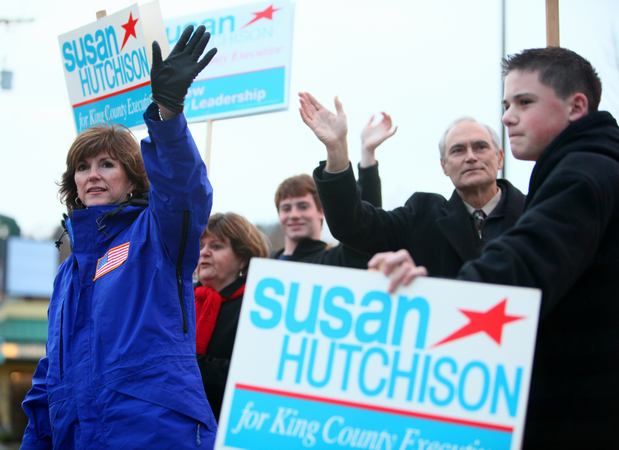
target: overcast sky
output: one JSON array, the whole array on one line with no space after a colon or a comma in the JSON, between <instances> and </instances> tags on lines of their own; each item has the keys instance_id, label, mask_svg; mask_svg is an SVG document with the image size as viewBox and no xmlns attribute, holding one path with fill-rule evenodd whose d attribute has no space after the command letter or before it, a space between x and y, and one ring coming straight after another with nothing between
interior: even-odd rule
<instances>
[{"instance_id":1,"label":"overcast sky","mask_svg":"<svg viewBox=\"0 0 619 450\"><path fill-rule=\"evenodd\" d=\"M446 125L459 116L471 115L499 129L501 109L501 2L497 0L296 0L290 106L288 111L214 122L210 176L215 191L213 211L235 211L260 224L277 221L272 197L278 183L287 176L311 171L325 155L324 149L298 117L296 92L309 91L330 107L334 96L339 95L349 119L350 152L354 165L359 160L359 132L372 113L383 111L390 113L400 130L378 150L385 208L399 207L414 191L434 191L449 196L453 188L439 166L437 142ZM34 18L34 22L0 28L0 66L14 72L13 90L0 92L0 213L14 217L28 236L48 238L57 225L64 209L58 200L56 183L63 172L66 153L76 134L61 65L57 36L93 21L97 10L106 9L110 14L131 5L130 1L24 0L0 3L0 18ZM619 115L619 2L612 0L560 0L562 44L586 56L600 72L604 83L603 108ZM507 53L545 45L544 0L507 0ZM164 19L256 1L160 0ZM507 177L526 193L531 164L507 160ZM206 141L206 125L192 124L191 129L202 152Z\"/></svg>"}]
</instances>

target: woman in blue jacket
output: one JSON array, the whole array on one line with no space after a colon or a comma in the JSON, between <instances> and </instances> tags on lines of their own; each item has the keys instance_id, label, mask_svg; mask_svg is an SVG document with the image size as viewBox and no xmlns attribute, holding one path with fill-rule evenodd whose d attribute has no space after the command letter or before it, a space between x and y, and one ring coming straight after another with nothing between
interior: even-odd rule
<instances>
[{"instance_id":1,"label":"woman in blue jacket","mask_svg":"<svg viewBox=\"0 0 619 450\"><path fill-rule=\"evenodd\" d=\"M191 82L215 55L215 48L199 59L210 37L203 27L186 29L168 58L163 62L158 44L154 42L151 81L154 102L143 115L150 135L142 141L141 148L127 129L117 126L94 127L79 135L69 150L66 169L60 187L60 194L70 213L64 224L72 244L72 253L59 269L49 307L49 325L46 357L41 360L33 377L33 386L22 404L29 419L22 445L24 449L87 449L213 448L216 424L205 396L195 357L195 316L191 278L198 259L200 234L207 222L212 202L212 190L202 161L187 127L182 111L184 97Z\"/></svg>"}]
</instances>

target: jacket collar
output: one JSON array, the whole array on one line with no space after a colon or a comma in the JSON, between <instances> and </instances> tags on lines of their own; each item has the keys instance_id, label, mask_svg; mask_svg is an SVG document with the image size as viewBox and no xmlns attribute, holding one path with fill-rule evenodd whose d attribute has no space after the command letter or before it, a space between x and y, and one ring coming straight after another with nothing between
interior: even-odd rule
<instances>
[{"instance_id":1,"label":"jacket collar","mask_svg":"<svg viewBox=\"0 0 619 450\"><path fill-rule=\"evenodd\" d=\"M611 114L605 111L597 111L588 114L567 126L548 146L539 157L531 174L527 199L528 204L539 187L558 163L562 159L570 153L583 151L603 154L619 161L619 153L617 149L619 142L619 133L617 133L617 122ZM614 136L602 131L610 128L615 129Z\"/></svg>"},{"instance_id":2,"label":"jacket collar","mask_svg":"<svg viewBox=\"0 0 619 450\"><path fill-rule=\"evenodd\" d=\"M231 283L219 291L222 297L227 298L236 298L235 294L238 292L241 287L245 285L246 281L245 277L238 277Z\"/></svg>"},{"instance_id":3,"label":"jacket collar","mask_svg":"<svg viewBox=\"0 0 619 450\"><path fill-rule=\"evenodd\" d=\"M327 247L326 243L320 240L316 240L309 238L302 238L298 243L291 257L292 260L306 256L323 250ZM284 250L283 248L273 254L272 257L274 259L278 259L283 254Z\"/></svg>"},{"instance_id":4,"label":"jacket collar","mask_svg":"<svg viewBox=\"0 0 619 450\"><path fill-rule=\"evenodd\" d=\"M74 252L82 249L86 249L111 240L120 232L131 225L144 210L146 206L140 205L122 204L120 205L104 205L91 207L72 211L70 217L65 220L65 224L72 246Z\"/></svg>"}]
</instances>

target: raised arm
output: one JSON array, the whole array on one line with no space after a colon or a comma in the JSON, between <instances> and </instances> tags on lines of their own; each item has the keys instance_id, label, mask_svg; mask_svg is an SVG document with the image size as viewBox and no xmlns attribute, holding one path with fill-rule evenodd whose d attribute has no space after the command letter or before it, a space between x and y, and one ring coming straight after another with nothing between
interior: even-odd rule
<instances>
[{"instance_id":1,"label":"raised arm","mask_svg":"<svg viewBox=\"0 0 619 450\"><path fill-rule=\"evenodd\" d=\"M347 119L341 103L337 97L334 101L336 113L331 112L322 105L310 94L306 92L299 93L300 105L300 114L303 121L314 133L321 142L325 145L327 152L327 159L326 170L333 173L340 172L346 169L349 164L349 160L347 142Z\"/></svg>"},{"instance_id":2,"label":"raised arm","mask_svg":"<svg viewBox=\"0 0 619 450\"><path fill-rule=\"evenodd\" d=\"M162 119L168 119L174 115L182 112L184 107L184 100L189 87L195 78L209 63L217 52L216 48L210 49L201 60L200 58L210 39L210 33L207 33L204 26L199 26L193 33L193 26L186 27L178 41L165 61L162 58L161 50L157 41L153 41L152 48L153 63L151 70L151 84L153 101L159 105Z\"/></svg>"},{"instance_id":3,"label":"raised arm","mask_svg":"<svg viewBox=\"0 0 619 450\"><path fill-rule=\"evenodd\" d=\"M375 151L380 144L395 134L397 127L393 127L391 116L381 111L380 116L380 121L376 122L375 115L371 117L363 129L361 135L361 155L360 162L358 166L358 175L357 184L361 192L361 196L362 200L366 201L377 207L382 207L382 187L378 167L378 163L375 157Z\"/></svg>"},{"instance_id":4,"label":"raised arm","mask_svg":"<svg viewBox=\"0 0 619 450\"><path fill-rule=\"evenodd\" d=\"M321 200L326 219L333 236L341 242L358 251L371 254L381 251L394 250L404 247L411 227L410 221L415 218L411 208L400 208L391 212L384 211L367 202L363 202L349 161L346 136L347 130L347 120L341 102L335 97L335 114L321 105L310 93L300 93L300 113L303 121L326 147L328 160L315 169L314 178Z\"/></svg>"},{"instance_id":5,"label":"raised arm","mask_svg":"<svg viewBox=\"0 0 619 450\"><path fill-rule=\"evenodd\" d=\"M158 228L158 232L170 258L177 262L177 268L183 267L188 274L193 270L198 254L198 238L208 219L212 204L212 189L206 175L206 169L187 126L185 118L182 114L185 95L193 80L215 55L217 49L211 49L201 58L210 37L203 25L193 31L193 27L186 28L169 56L163 61L158 43L153 42L153 65L151 71L152 96L156 105L150 105L145 114L145 121L150 135L142 141L142 152L146 169L151 185L149 206Z\"/></svg>"},{"instance_id":6,"label":"raised arm","mask_svg":"<svg viewBox=\"0 0 619 450\"><path fill-rule=\"evenodd\" d=\"M374 116L371 117L363 129L361 135L361 151L360 168L366 168L376 164L375 151L383 142L395 134L397 130L397 126L393 127L391 116L382 111L380 121L376 122Z\"/></svg>"}]
</instances>

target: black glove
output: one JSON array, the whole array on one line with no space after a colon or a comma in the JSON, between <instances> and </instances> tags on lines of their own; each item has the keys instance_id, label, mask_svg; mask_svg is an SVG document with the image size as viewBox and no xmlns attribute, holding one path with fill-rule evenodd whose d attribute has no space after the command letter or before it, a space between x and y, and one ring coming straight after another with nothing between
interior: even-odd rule
<instances>
[{"instance_id":1,"label":"black glove","mask_svg":"<svg viewBox=\"0 0 619 450\"><path fill-rule=\"evenodd\" d=\"M193 26L186 27L180 38L167 58L163 61L159 44L155 40L152 45L152 56L151 81L152 97L155 102L176 113L183 112L184 99L189 87L195 78L210 62L217 52L216 48L210 49L202 59L198 61L210 38L210 33L205 33L205 27L201 24L192 35Z\"/></svg>"}]
</instances>

